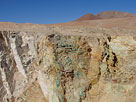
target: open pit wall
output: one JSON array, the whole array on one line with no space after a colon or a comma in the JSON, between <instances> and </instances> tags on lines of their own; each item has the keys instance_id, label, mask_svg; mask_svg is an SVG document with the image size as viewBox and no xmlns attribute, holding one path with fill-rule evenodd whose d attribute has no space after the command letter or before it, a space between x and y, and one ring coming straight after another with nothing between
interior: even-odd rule
<instances>
[{"instance_id":1,"label":"open pit wall","mask_svg":"<svg viewBox=\"0 0 136 102\"><path fill-rule=\"evenodd\" d=\"M136 100L136 37L132 35L113 35L101 33L102 34L94 34L96 33L91 31L89 35L73 34L61 34L58 32L51 32L47 34L33 33L26 32L20 31L1 31L0 34L0 102L135 102Z\"/></svg>"}]
</instances>

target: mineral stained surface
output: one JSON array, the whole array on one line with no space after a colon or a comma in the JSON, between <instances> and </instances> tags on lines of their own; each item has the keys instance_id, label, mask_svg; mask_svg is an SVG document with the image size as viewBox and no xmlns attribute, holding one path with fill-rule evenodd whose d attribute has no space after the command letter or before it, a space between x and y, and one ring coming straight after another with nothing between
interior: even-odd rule
<instances>
[{"instance_id":1,"label":"mineral stained surface","mask_svg":"<svg viewBox=\"0 0 136 102\"><path fill-rule=\"evenodd\" d=\"M69 28L65 31L58 31L57 28L48 28L48 30L42 33L21 31L11 31L1 30L0 33L0 102L136 102L136 36L132 35L128 35L121 31L125 34L112 34L108 31L104 30L95 31L97 30L91 30L84 29L79 31L74 29Z\"/></svg>"}]
</instances>

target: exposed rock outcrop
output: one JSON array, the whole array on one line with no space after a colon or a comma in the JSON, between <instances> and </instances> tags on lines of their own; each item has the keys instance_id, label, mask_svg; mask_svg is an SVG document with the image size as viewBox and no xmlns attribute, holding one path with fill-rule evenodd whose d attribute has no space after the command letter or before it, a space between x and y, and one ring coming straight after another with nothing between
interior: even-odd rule
<instances>
[{"instance_id":1,"label":"exposed rock outcrop","mask_svg":"<svg viewBox=\"0 0 136 102\"><path fill-rule=\"evenodd\" d=\"M135 102L136 94L135 95L136 87L136 37L133 35L118 35L105 33L106 31L102 30L101 33L96 32L92 31L88 31L87 32L85 28L80 31L76 32L76 29L68 28L67 29L68 32L61 30L58 33L58 28L48 28L47 34L39 33L20 31L1 31L0 34L0 102ZM72 34L66 34L70 32ZM87 34L81 34L82 32Z\"/></svg>"}]
</instances>

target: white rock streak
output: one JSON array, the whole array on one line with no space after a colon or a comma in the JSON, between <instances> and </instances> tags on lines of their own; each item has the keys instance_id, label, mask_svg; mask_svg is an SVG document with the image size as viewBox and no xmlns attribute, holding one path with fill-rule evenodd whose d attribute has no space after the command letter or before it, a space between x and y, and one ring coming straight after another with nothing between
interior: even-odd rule
<instances>
[{"instance_id":1,"label":"white rock streak","mask_svg":"<svg viewBox=\"0 0 136 102\"><path fill-rule=\"evenodd\" d=\"M24 77L25 78L27 79L27 77L24 70L21 60L18 54L15 42L15 38L11 38L11 47L14 57L15 61L17 65L18 70Z\"/></svg>"},{"instance_id":2,"label":"white rock streak","mask_svg":"<svg viewBox=\"0 0 136 102\"><path fill-rule=\"evenodd\" d=\"M11 94L8 82L7 83L6 76L4 70L5 69L0 68L1 75L2 77L3 85L7 92L7 94L9 97L10 99L11 95Z\"/></svg>"},{"instance_id":3,"label":"white rock streak","mask_svg":"<svg viewBox=\"0 0 136 102\"><path fill-rule=\"evenodd\" d=\"M40 71L38 71L38 81L42 90L43 93L46 99L48 99L49 102L59 102L59 100L56 94L53 90L53 85L49 79L48 80L48 76L47 76Z\"/></svg>"},{"instance_id":4,"label":"white rock streak","mask_svg":"<svg viewBox=\"0 0 136 102\"><path fill-rule=\"evenodd\" d=\"M2 79L3 85L7 92L6 98L9 98L10 99L12 95L10 91L10 88L8 83L6 79L6 75L4 71L4 67L2 70L1 66L1 62L2 58L1 60L2 53L0 53L0 70Z\"/></svg>"}]
</instances>

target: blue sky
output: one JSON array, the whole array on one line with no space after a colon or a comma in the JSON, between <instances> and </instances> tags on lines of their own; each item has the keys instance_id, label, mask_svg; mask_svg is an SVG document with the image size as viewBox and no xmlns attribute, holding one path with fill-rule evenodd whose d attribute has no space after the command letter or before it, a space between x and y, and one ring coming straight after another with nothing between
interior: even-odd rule
<instances>
[{"instance_id":1,"label":"blue sky","mask_svg":"<svg viewBox=\"0 0 136 102\"><path fill-rule=\"evenodd\" d=\"M72 21L87 13L97 14L103 11L118 11L135 13L136 15L136 0L0 0L0 22L9 22L24 23L28 23L47 24L52 24L66 22Z\"/></svg>"}]
</instances>

